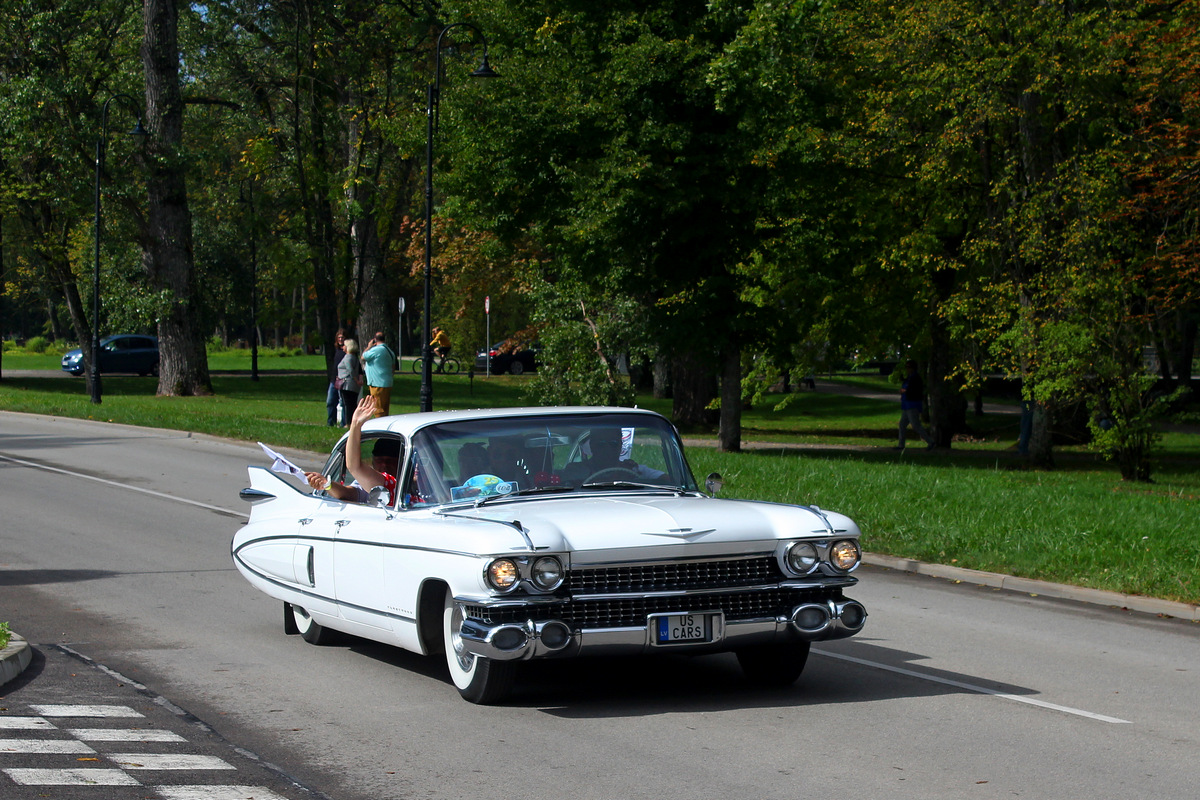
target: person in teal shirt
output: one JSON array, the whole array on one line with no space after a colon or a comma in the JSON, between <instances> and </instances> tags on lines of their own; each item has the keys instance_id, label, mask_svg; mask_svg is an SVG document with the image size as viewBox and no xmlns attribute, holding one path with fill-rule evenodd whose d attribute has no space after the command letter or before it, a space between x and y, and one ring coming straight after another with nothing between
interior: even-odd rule
<instances>
[{"instance_id":1,"label":"person in teal shirt","mask_svg":"<svg viewBox=\"0 0 1200 800\"><path fill-rule=\"evenodd\" d=\"M362 358L369 395L376 398L377 416L385 416L389 414L396 355L386 343L384 332L376 332L363 353Z\"/></svg>"}]
</instances>

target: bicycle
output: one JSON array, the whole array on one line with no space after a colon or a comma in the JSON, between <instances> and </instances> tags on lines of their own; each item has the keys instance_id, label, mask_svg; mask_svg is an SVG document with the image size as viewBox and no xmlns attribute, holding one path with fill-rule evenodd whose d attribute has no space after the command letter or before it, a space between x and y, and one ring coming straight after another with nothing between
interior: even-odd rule
<instances>
[{"instance_id":1,"label":"bicycle","mask_svg":"<svg viewBox=\"0 0 1200 800\"><path fill-rule=\"evenodd\" d=\"M443 374L456 375L461 371L461 365L458 359L452 356L446 357L443 365L441 361L437 356L433 356L432 370L435 374L439 372ZM423 358L415 358L412 363L412 372L419 375L423 373Z\"/></svg>"}]
</instances>

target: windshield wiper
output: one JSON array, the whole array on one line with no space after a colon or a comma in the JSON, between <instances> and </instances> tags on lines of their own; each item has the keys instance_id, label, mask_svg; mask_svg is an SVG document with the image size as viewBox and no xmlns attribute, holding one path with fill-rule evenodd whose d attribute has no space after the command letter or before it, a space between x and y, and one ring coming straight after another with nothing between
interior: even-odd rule
<instances>
[{"instance_id":1,"label":"windshield wiper","mask_svg":"<svg viewBox=\"0 0 1200 800\"><path fill-rule=\"evenodd\" d=\"M645 483L622 480L613 481L586 483L581 485L580 489L603 488L627 488L652 489L670 491L681 495L687 493L683 487L677 486Z\"/></svg>"},{"instance_id":2,"label":"windshield wiper","mask_svg":"<svg viewBox=\"0 0 1200 800\"><path fill-rule=\"evenodd\" d=\"M575 487L564 485L549 485L545 486L532 487L520 490L516 492L504 494L494 494L481 497L474 502L474 506L478 507L495 500L523 496L528 496L540 494L555 494L575 491Z\"/></svg>"}]
</instances>

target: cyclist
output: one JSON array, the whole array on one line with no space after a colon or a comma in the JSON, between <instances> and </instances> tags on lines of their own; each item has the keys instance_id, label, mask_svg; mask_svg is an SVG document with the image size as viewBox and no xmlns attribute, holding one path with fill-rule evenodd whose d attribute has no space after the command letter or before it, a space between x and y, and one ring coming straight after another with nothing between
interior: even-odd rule
<instances>
[{"instance_id":1,"label":"cyclist","mask_svg":"<svg viewBox=\"0 0 1200 800\"><path fill-rule=\"evenodd\" d=\"M433 349L435 354L440 360L437 367L436 372L441 373L444 371L446 360L452 350L451 341L447 333L440 327L433 328L433 338L429 344Z\"/></svg>"}]
</instances>

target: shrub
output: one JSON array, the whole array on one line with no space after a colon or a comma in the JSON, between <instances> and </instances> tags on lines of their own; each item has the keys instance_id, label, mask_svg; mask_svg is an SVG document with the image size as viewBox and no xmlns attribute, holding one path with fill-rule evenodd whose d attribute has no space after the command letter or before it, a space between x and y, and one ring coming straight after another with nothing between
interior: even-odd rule
<instances>
[{"instance_id":1,"label":"shrub","mask_svg":"<svg viewBox=\"0 0 1200 800\"><path fill-rule=\"evenodd\" d=\"M31 353L44 354L49 346L49 342L44 336L36 336L29 339L26 343L25 349Z\"/></svg>"},{"instance_id":2,"label":"shrub","mask_svg":"<svg viewBox=\"0 0 1200 800\"><path fill-rule=\"evenodd\" d=\"M11 632L9 628L9 624L6 622L0 622L0 649L2 649L8 645L11 637Z\"/></svg>"}]
</instances>

